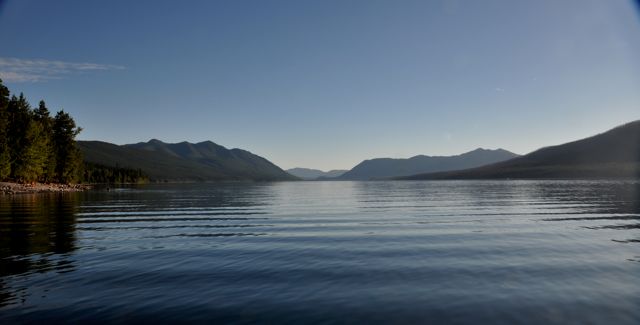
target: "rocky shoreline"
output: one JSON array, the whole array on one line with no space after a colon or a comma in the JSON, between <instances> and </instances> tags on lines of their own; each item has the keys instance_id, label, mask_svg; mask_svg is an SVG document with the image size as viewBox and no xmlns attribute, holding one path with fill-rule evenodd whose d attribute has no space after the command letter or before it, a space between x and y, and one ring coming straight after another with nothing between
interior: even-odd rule
<instances>
[{"instance_id":1,"label":"rocky shoreline","mask_svg":"<svg viewBox=\"0 0 640 325\"><path fill-rule=\"evenodd\" d=\"M87 190L92 187L88 185L78 184L61 184L53 183L47 184L37 183L29 184L25 184L6 182L0 182L0 195L24 194L37 193L46 193L69 192L78 192Z\"/></svg>"}]
</instances>

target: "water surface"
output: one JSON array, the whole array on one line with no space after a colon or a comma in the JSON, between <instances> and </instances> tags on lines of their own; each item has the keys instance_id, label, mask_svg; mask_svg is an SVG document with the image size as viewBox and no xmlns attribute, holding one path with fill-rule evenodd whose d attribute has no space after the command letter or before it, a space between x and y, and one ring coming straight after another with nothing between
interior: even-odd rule
<instances>
[{"instance_id":1,"label":"water surface","mask_svg":"<svg viewBox=\"0 0 640 325\"><path fill-rule=\"evenodd\" d=\"M419 323L430 322L471 323L570 323L581 324L640 323L640 182L631 181L439 181L435 182L307 182L158 185L81 193L0 197L0 321L18 322L129 321L197 321L306 323L310 322L349 323L376 322Z\"/></svg>"}]
</instances>

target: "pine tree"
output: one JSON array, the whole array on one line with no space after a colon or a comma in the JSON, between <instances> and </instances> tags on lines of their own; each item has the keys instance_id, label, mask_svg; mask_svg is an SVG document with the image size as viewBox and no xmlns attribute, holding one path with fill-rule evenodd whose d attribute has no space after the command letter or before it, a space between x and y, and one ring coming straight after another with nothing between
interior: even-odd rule
<instances>
[{"instance_id":1,"label":"pine tree","mask_svg":"<svg viewBox=\"0 0 640 325\"><path fill-rule=\"evenodd\" d=\"M20 180L20 175L16 173L18 167L26 163L25 148L26 150L28 144L27 137L27 130L29 129L32 116L32 114L30 106L23 94L21 93L19 97L14 96L13 95L9 101L7 110L8 112L8 134L7 138L9 147L11 170L11 174L13 178Z\"/></svg>"},{"instance_id":2,"label":"pine tree","mask_svg":"<svg viewBox=\"0 0 640 325\"><path fill-rule=\"evenodd\" d=\"M75 142L75 137L80 133L82 129L76 126L75 122L68 113L61 110L55 115L53 126L53 141L56 154L56 174L58 181L67 183L78 180L82 169L82 155Z\"/></svg>"},{"instance_id":3,"label":"pine tree","mask_svg":"<svg viewBox=\"0 0 640 325\"><path fill-rule=\"evenodd\" d=\"M43 131L42 136L42 140L44 143L42 154L46 157L46 162L41 179L40 180L44 182L49 182L55 180L56 156L53 140L53 124L54 122L44 101L41 100L37 109L34 110L34 120L42 126Z\"/></svg>"},{"instance_id":4,"label":"pine tree","mask_svg":"<svg viewBox=\"0 0 640 325\"><path fill-rule=\"evenodd\" d=\"M20 151L19 159L14 172L14 177L18 180L28 182L35 182L43 177L47 164L49 144L42 124L35 120L30 120L27 127L23 141L23 146Z\"/></svg>"},{"instance_id":5,"label":"pine tree","mask_svg":"<svg viewBox=\"0 0 640 325\"><path fill-rule=\"evenodd\" d=\"M74 182L80 178L83 167L83 161L81 153L75 141L75 137L80 133L81 129L77 127L71 116L63 111L58 112L53 119L44 101L40 101L38 108L32 110L25 96L21 93L19 97L11 96L9 91L0 81L0 180L11 178L17 181L27 182L42 181L48 182L55 180L63 182Z\"/></svg>"},{"instance_id":6,"label":"pine tree","mask_svg":"<svg viewBox=\"0 0 640 325\"><path fill-rule=\"evenodd\" d=\"M3 180L9 177L11 171L10 156L8 138L8 111L9 97L10 93L7 87L2 84L2 80L0 78L0 180Z\"/></svg>"}]
</instances>

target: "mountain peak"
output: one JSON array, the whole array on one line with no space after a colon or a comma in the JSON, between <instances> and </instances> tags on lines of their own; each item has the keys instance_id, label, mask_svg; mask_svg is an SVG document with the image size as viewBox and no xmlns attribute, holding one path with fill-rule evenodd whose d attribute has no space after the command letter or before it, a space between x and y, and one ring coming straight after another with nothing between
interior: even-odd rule
<instances>
[{"instance_id":1,"label":"mountain peak","mask_svg":"<svg viewBox=\"0 0 640 325\"><path fill-rule=\"evenodd\" d=\"M197 145L185 141L178 143L166 143L156 139L152 139L147 142L143 142L121 146L89 142L79 142L86 161L100 163L109 166L122 166L135 169L141 169L153 180L193 180L197 181L226 180L291 180L295 178L264 158L248 152L240 152L224 148L209 141L202 142Z\"/></svg>"},{"instance_id":2,"label":"mountain peak","mask_svg":"<svg viewBox=\"0 0 640 325\"><path fill-rule=\"evenodd\" d=\"M495 149L491 149L480 147L477 148L471 151L469 151L469 153L474 152L508 152L510 151L500 148Z\"/></svg>"},{"instance_id":3,"label":"mountain peak","mask_svg":"<svg viewBox=\"0 0 640 325\"><path fill-rule=\"evenodd\" d=\"M523 156L502 162L481 167L442 172L418 174L402 179L503 179L507 178L520 179L564 179L581 178L585 179L596 178L638 178L640 174L640 121L633 121L599 134L572 142L542 148Z\"/></svg>"},{"instance_id":4,"label":"mountain peak","mask_svg":"<svg viewBox=\"0 0 640 325\"><path fill-rule=\"evenodd\" d=\"M476 150L453 156L430 156L420 155L405 159L372 159L363 161L351 170L340 177L341 179L350 180L362 180L379 179L410 175L429 172L453 170L457 169L477 167L510 159L519 156L508 151L500 149L493 150L481 148L474 149Z\"/></svg>"},{"instance_id":5,"label":"mountain peak","mask_svg":"<svg viewBox=\"0 0 640 325\"><path fill-rule=\"evenodd\" d=\"M195 142L195 143L187 141L182 141L174 143L167 143L155 138L153 138L149 140L146 144L157 145L183 145L181 146L190 145L205 145L210 146L212 145L219 146L219 145L209 140L207 140L199 142Z\"/></svg>"},{"instance_id":6,"label":"mountain peak","mask_svg":"<svg viewBox=\"0 0 640 325\"><path fill-rule=\"evenodd\" d=\"M326 172L321 170L308 168L297 167L285 170L290 174L305 180L328 179L335 178L340 176L348 171L345 170L331 170Z\"/></svg>"}]
</instances>

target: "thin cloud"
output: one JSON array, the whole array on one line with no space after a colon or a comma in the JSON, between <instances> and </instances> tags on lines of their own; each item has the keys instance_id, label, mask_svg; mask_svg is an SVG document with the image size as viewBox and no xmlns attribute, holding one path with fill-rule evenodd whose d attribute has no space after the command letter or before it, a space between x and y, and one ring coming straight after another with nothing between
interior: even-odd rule
<instances>
[{"instance_id":1,"label":"thin cloud","mask_svg":"<svg viewBox=\"0 0 640 325\"><path fill-rule=\"evenodd\" d=\"M38 82L61 78L67 75L77 73L81 73L93 71L122 70L123 66L92 63L80 63L59 61L38 59L24 59L4 57L0 57L0 76L4 81L15 82Z\"/></svg>"}]
</instances>

